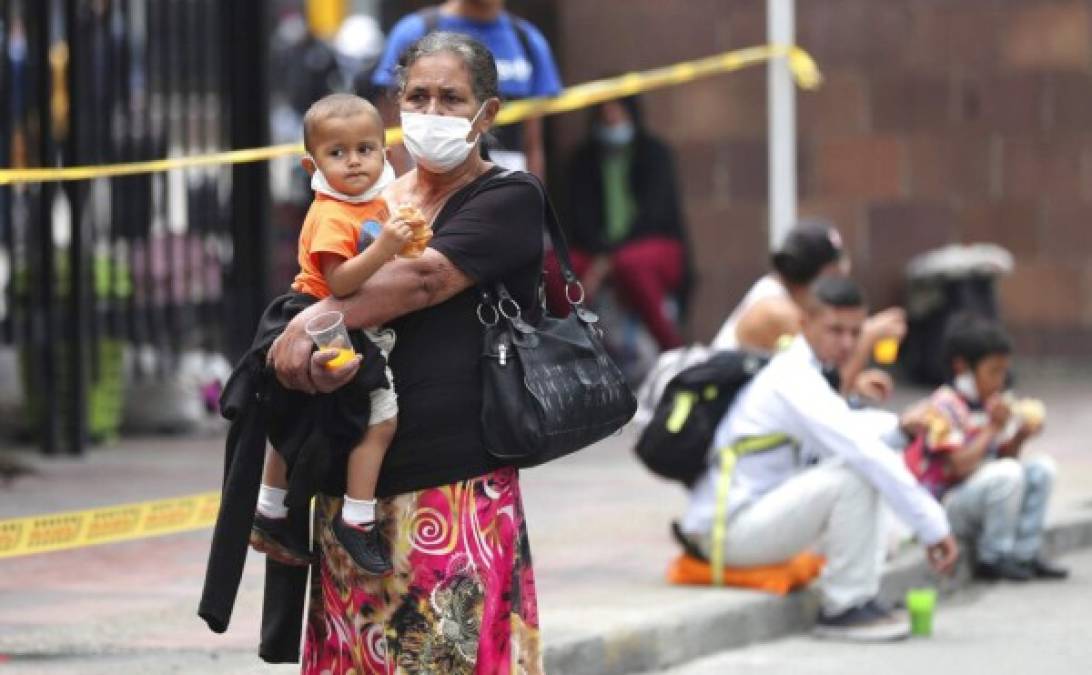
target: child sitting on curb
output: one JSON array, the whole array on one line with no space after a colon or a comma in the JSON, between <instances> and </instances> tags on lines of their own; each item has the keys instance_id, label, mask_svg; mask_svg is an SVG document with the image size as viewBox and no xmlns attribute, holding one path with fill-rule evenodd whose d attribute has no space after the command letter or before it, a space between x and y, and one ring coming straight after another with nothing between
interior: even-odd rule
<instances>
[{"instance_id":1,"label":"child sitting on curb","mask_svg":"<svg viewBox=\"0 0 1092 675\"><path fill-rule=\"evenodd\" d=\"M1056 469L1052 460L1044 455L1020 459L1026 442L1041 432L1045 413L1040 401L1015 399L1006 389L1012 350L1011 340L999 323L982 318L966 316L953 319L945 340L946 357L954 375L951 384L940 387L928 400L923 417L923 431L906 451L906 461L912 472L939 499L943 499L954 533L975 543L976 556L974 574L977 579L1024 581L1034 578L1065 578L1067 571L1041 558L1042 533Z\"/></svg>"}]
</instances>

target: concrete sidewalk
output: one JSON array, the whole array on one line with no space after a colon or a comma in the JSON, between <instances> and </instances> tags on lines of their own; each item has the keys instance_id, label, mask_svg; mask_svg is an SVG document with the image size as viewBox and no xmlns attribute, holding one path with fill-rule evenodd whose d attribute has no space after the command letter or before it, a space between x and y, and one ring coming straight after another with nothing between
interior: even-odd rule
<instances>
[{"instance_id":1,"label":"concrete sidewalk","mask_svg":"<svg viewBox=\"0 0 1092 675\"><path fill-rule=\"evenodd\" d=\"M539 593L548 673L628 673L660 669L731 647L769 639L806 628L814 609L814 596L806 591L784 599L742 590L674 587L664 583L664 568L676 553L667 524L680 513L686 500L682 488L653 479L631 456L631 438L626 433L564 460L524 473L523 480ZM232 624L226 635L213 635L195 615L210 531L201 532L0 561L0 656L0 672L293 672L298 667L263 665L256 656L262 577L261 559L250 558ZM113 448L95 450L84 460L21 457L33 462L40 473L0 490L0 518L187 494L218 488L221 468L221 438L216 436L193 439L130 439ZM1055 528L1050 543L1060 551L1092 544L1092 456L1085 450L1083 423L1092 407L1092 391L1079 377L1064 373L1025 378L1021 390L1045 398L1049 409L1048 429L1036 447L1050 450L1062 468L1051 520ZM891 593L921 577L923 568L916 550L898 562L884 585Z\"/></svg>"}]
</instances>

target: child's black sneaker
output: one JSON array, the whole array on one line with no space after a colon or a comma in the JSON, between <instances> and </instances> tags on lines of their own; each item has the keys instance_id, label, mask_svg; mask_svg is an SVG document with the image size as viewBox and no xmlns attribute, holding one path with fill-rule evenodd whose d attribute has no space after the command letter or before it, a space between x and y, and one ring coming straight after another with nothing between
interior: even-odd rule
<instances>
[{"instance_id":1,"label":"child's black sneaker","mask_svg":"<svg viewBox=\"0 0 1092 675\"><path fill-rule=\"evenodd\" d=\"M372 575L383 576L392 572L393 568L387 548L378 528L375 524L366 527L353 525L346 522L339 516L333 520L333 531L336 538L357 566L364 572Z\"/></svg>"},{"instance_id":2,"label":"child's black sneaker","mask_svg":"<svg viewBox=\"0 0 1092 675\"><path fill-rule=\"evenodd\" d=\"M989 582L1002 580L1020 582L1029 581L1033 576L1032 571L1025 566L1013 560L1005 558L997 562L992 562L977 561L972 574L976 579Z\"/></svg>"},{"instance_id":3,"label":"child's black sneaker","mask_svg":"<svg viewBox=\"0 0 1092 675\"><path fill-rule=\"evenodd\" d=\"M254 517L249 543L252 548L283 564L293 566L308 566L311 562L311 556L306 546L294 541L289 528L287 518L271 518L257 512Z\"/></svg>"},{"instance_id":4,"label":"child's black sneaker","mask_svg":"<svg viewBox=\"0 0 1092 675\"><path fill-rule=\"evenodd\" d=\"M1033 578L1042 579L1060 580L1068 578L1070 572L1066 568L1042 558L1036 558L1031 561L1022 564L1030 573Z\"/></svg>"}]
</instances>

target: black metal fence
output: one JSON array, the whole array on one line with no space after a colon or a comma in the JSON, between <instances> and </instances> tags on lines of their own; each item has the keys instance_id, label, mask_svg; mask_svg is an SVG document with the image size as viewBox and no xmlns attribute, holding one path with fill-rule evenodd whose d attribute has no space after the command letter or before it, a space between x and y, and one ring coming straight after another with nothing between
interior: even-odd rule
<instances>
[{"instance_id":1,"label":"black metal fence","mask_svg":"<svg viewBox=\"0 0 1092 675\"><path fill-rule=\"evenodd\" d=\"M82 451L89 436L89 414L108 399L122 349L152 349L158 356L153 367L137 372L140 377L167 377L183 349L197 348L237 355L245 347L268 297L268 175L264 162L123 177L0 186L0 342L17 347L36 437L45 453ZM0 0L0 167L9 168L108 164L265 145L268 137L267 0Z\"/></svg>"}]
</instances>

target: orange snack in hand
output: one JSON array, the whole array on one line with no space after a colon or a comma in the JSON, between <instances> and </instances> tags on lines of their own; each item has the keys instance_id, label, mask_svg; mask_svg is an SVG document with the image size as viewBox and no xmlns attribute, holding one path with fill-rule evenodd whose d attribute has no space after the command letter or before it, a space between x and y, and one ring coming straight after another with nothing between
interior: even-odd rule
<instances>
[{"instance_id":1,"label":"orange snack in hand","mask_svg":"<svg viewBox=\"0 0 1092 675\"><path fill-rule=\"evenodd\" d=\"M419 257L424 251L432 237L432 230L420 209L410 203L403 203L396 208L396 217L406 222L414 232L411 240L405 244L400 254L403 257Z\"/></svg>"}]
</instances>

